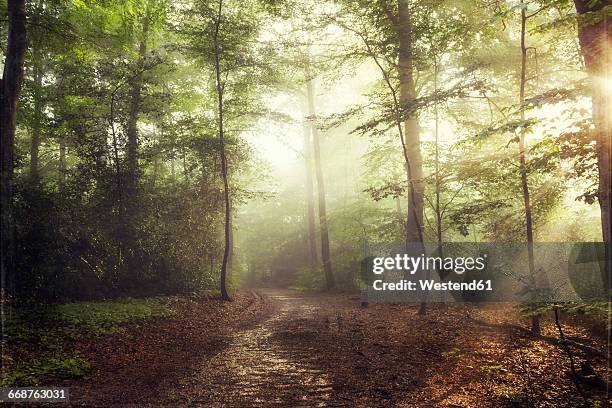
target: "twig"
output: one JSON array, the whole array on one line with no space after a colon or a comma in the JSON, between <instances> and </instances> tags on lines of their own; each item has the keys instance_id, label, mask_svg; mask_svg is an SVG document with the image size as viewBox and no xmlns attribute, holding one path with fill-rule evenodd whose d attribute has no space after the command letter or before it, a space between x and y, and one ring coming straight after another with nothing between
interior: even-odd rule
<instances>
[{"instance_id":1,"label":"twig","mask_svg":"<svg viewBox=\"0 0 612 408\"><path fill-rule=\"evenodd\" d=\"M559 320L558 308L556 306L552 309L554 310L555 322L559 333L560 341L568 356L570 362L571 378L577 389L577 390L586 403L586 397L580 385L579 377L576 371L573 353L568 345L564 335L562 327Z\"/></svg>"}]
</instances>

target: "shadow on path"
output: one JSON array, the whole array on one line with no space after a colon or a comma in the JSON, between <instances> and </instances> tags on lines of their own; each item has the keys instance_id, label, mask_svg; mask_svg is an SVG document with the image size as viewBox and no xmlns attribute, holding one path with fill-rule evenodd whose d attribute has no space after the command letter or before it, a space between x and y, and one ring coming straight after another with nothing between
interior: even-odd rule
<instances>
[{"instance_id":1,"label":"shadow on path","mask_svg":"<svg viewBox=\"0 0 612 408\"><path fill-rule=\"evenodd\" d=\"M302 321L306 322L320 311L319 304L291 291L261 291L273 301L277 307L271 317L253 327L238 332L231 336L229 344L218 354L204 364L193 377L181 381L177 389L167 396L161 404L199 406L294 406L330 406L332 390L330 376L323 370L317 367L316 351L300 342L292 345L288 350L275 338L278 333L285 333L290 322Z\"/></svg>"}]
</instances>

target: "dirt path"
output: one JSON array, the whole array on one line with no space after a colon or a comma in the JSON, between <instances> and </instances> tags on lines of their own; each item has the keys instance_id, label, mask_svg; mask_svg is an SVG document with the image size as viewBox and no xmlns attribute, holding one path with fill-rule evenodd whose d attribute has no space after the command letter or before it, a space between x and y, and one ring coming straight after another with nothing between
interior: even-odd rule
<instances>
[{"instance_id":1,"label":"dirt path","mask_svg":"<svg viewBox=\"0 0 612 408\"><path fill-rule=\"evenodd\" d=\"M276 306L273 315L254 327L240 331L230 337L229 346L204 364L193 377L181 381L178 389L159 402L163 405L197 405L226 407L227 406L329 406L333 389L330 375L318 365L314 358L317 351L304 342L288 346L279 340L278 335L304 334L315 329L308 325L321 310L322 302L320 298L307 297L288 291L269 290L263 292Z\"/></svg>"},{"instance_id":2,"label":"dirt path","mask_svg":"<svg viewBox=\"0 0 612 408\"><path fill-rule=\"evenodd\" d=\"M513 332L504 325L512 318L512 306L485 311L465 306L446 308L431 306L428 316L417 316L415 307L404 305L374 305L362 309L358 298L344 295L308 295L286 290L263 290L240 295L233 303L205 302L186 309L174 320L132 333L129 339L117 338L113 349L97 346L97 374L75 387L76 401L80 405L144 407L317 407L574 407L580 400L567 376L563 352L557 345L529 339L519 332Z\"/></svg>"}]
</instances>

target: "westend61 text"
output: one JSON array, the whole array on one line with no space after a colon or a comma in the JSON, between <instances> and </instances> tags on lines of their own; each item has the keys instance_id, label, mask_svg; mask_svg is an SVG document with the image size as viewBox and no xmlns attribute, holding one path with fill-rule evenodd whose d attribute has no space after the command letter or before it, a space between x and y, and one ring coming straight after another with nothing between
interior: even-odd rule
<instances>
[{"instance_id":1,"label":"westend61 text","mask_svg":"<svg viewBox=\"0 0 612 408\"><path fill-rule=\"evenodd\" d=\"M416 281L402 280L395 282L384 282L381 280L375 280L373 283L373 289L377 291L414 291L418 290L425 291L493 291L491 280L474 280L467 282L437 282L433 280L418 280L418 287Z\"/></svg>"}]
</instances>

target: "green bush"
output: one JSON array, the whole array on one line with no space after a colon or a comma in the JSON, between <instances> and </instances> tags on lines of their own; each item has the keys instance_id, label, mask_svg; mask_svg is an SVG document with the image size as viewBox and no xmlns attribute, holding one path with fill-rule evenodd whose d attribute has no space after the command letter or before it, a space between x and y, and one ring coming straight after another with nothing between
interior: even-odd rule
<instances>
[{"instance_id":1,"label":"green bush","mask_svg":"<svg viewBox=\"0 0 612 408\"><path fill-rule=\"evenodd\" d=\"M299 268L295 274L295 278L294 283L290 288L303 291L317 291L325 289L325 282L324 273L321 269L317 269L313 270L309 268Z\"/></svg>"}]
</instances>

